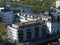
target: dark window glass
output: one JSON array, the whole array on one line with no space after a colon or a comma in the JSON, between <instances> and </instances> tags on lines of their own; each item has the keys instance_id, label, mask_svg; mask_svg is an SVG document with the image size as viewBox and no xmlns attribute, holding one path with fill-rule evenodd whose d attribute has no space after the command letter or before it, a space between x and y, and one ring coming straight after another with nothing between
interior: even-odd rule
<instances>
[{"instance_id":1,"label":"dark window glass","mask_svg":"<svg viewBox=\"0 0 60 45\"><path fill-rule=\"evenodd\" d=\"M23 30L18 30L18 41L21 42L22 42L23 38Z\"/></svg>"},{"instance_id":2,"label":"dark window glass","mask_svg":"<svg viewBox=\"0 0 60 45\"><path fill-rule=\"evenodd\" d=\"M57 16L57 20L59 23L59 16Z\"/></svg>"},{"instance_id":3,"label":"dark window glass","mask_svg":"<svg viewBox=\"0 0 60 45\"><path fill-rule=\"evenodd\" d=\"M46 26L42 26L42 35L45 35L46 33Z\"/></svg>"},{"instance_id":4,"label":"dark window glass","mask_svg":"<svg viewBox=\"0 0 60 45\"><path fill-rule=\"evenodd\" d=\"M27 30L27 39L31 39L32 34L31 30L33 29L30 28L28 29Z\"/></svg>"},{"instance_id":5,"label":"dark window glass","mask_svg":"<svg viewBox=\"0 0 60 45\"><path fill-rule=\"evenodd\" d=\"M35 36L34 34L35 38L38 38L39 36L39 27L35 27L34 30L35 28L35 34L34 32Z\"/></svg>"}]
</instances>

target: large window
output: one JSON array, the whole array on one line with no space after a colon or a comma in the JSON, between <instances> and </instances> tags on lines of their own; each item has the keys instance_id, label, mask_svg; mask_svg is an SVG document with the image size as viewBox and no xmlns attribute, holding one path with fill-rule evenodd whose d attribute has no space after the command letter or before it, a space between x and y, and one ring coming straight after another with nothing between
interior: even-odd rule
<instances>
[{"instance_id":1,"label":"large window","mask_svg":"<svg viewBox=\"0 0 60 45\"><path fill-rule=\"evenodd\" d=\"M35 36L34 34L35 38L38 38L39 36L39 27L35 27L34 30L35 28L35 34L34 32Z\"/></svg>"},{"instance_id":2,"label":"large window","mask_svg":"<svg viewBox=\"0 0 60 45\"><path fill-rule=\"evenodd\" d=\"M2 22L2 17L0 17L0 22Z\"/></svg>"},{"instance_id":3,"label":"large window","mask_svg":"<svg viewBox=\"0 0 60 45\"><path fill-rule=\"evenodd\" d=\"M21 42L22 42L23 38L23 30L18 30L18 41Z\"/></svg>"},{"instance_id":4,"label":"large window","mask_svg":"<svg viewBox=\"0 0 60 45\"><path fill-rule=\"evenodd\" d=\"M33 30L30 28L28 29L27 30L27 38L28 40L31 39L32 33L31 31Z\"/></svg>"}]
</instances>

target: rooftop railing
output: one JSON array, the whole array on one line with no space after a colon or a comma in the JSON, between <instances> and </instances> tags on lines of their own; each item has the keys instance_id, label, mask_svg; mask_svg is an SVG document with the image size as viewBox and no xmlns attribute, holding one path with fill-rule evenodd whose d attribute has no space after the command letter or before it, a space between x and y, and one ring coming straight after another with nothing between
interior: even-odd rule
<instances>
[{"instance_id":1,"label":"rooftop railing","mask_svg":"<svg viewBox=\"0 0 60 45\"><path fill-rule=\"evenodd\" d=\"M33 20L26 22L20 23L12 24L12 27L16 28L26 25L34 24L39 23L43 23L43 21L39 19L37 20L31 21Z\"/></svg>"}]
</instances>

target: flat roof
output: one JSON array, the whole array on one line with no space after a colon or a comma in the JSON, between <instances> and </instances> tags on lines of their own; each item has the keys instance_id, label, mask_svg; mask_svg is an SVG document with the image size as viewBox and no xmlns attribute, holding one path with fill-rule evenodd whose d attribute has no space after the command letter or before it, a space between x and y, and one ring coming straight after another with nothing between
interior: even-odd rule
<instances>
[{"instance_id":1,"label":"flat roof","mask_svg":"<svg viewBox=\"0 0 60 45\"><path fill-rule=\"evenodd\" d=\"M26 22L18 23L12 24L13 29L14 28L18 28L22 26L27 25L38 23L43 22L43 21L39 19L37 20L33 20Z\"/></svg>"}]
</instances>

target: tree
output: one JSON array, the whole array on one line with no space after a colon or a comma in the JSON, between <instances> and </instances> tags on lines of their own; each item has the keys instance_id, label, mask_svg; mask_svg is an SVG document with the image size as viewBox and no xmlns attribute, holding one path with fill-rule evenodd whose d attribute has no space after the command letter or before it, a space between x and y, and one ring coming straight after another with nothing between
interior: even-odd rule
<instances>
[{"instance_id":1,"label":"tree","mask_svg":"<svg viewBox=\"0 0 60 45\"><path fill-rule=\"evenodd\" d=\"M1 22L0 23L0 35L6 32L6 27L5 23Z\"/></svg>"},{"instance_id":2,"label":"tree","mask_svg":"<svg viewBox=\"0 0 60 45\"><path fill-rule=\"evenodd\" d=\"M4 42L6 42L8 40L7 36L4 36L2 34L0 40Z\"/></svg>"},{"instance_id":3,"label":"tree","mask_svg":"<svg viewBox=\"0 0 60 45\"><path fill-rule=\"evenodd\" d=\"M26 6L31 8L31 10L33 10L35 12L45 11L49 11L50 7L54 5L55 5L55 0L41 0L43 1L39 0L25 0L25 4L24 3L24 1L22 1L24 5L23 6ZM21 4L21 3L20 2L20 4Z\"/></svg>"},{"instance_id":4,"label":"tree","mask_svg":"<svg viewBox=\"0 0 60 45\"><path fill-rule=\"evenodd\" d=\"M55 7L55 4L56 0L24 0L16 1L18 0L12 1L12 0L9 2L11 6L18 6L16 5L22 6L26 6L30 8L31 8L31 10L35 11L33 12L45 11L49 11L49 8L54 5ZM5 2L5 1L4 0L4 2ZM4 3L3 2L3 4L4 4Z\"/></svg>"}]
</instances>

